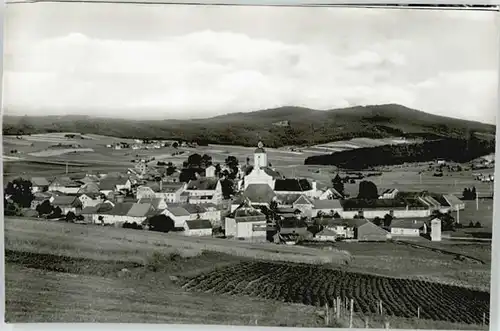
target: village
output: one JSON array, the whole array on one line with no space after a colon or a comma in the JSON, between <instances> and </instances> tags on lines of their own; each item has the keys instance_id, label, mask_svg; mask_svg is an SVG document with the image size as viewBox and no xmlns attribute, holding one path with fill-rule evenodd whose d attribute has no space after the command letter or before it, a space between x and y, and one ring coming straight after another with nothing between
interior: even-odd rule
<instances>
[{"instance_id":1,"label":"village","mask_svg":"<svg viewBox=\"0 0 500 331\"><path fill-rule=\"evenodd\" d=\"M379 193L377 187L370 181L359 181L359 196L349 197L343 191L343 182L352 182L354 177L346 175L343 179L337 174L332 180L332 185L326 186L306 178L286 178L269 164L267 152L260 142L253 155L253 164L248 157L245 165L237 165L228 158L226 164L212 164L208 156L191 155L184 164L197 163L197 168L184 174L170 162L137 160L132 167L120 172L74 176L64 175L51 178L33 176L29 179L33 196L27 216L96 225L174 232L188 236L212 236L221 238L245 240L257 243L270 241L279 244L294 244L304 241L334 242L339 240L350 241L383 241L398 238L441 241L445 231L462 225L449 214L465 210L465 203L454 194L437 194L430 192L401 192L397 189L385 188ZM471 222L470 227L482 225Z\"/></svg>"}]
</instances>

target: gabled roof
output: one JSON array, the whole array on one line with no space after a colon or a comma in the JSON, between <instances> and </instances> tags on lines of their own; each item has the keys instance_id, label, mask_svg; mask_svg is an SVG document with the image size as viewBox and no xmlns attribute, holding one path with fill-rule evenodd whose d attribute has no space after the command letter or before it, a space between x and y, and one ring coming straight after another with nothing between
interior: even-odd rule
<instances>
[{"instance_id":1,"label":"gabled roof","mask_svg":"<svg viewBox=\"0 0 500 331\"><path fill-rule=\"evenodd\" d=\"M261 170L263 170L266 174L270 176L274 179L280 179L284 177L277 171L269 167L262 167Z\"/></svg>"},{"instance_id":2,"label":"gabled roof","mask_svg":"<svg viewBox=\"0 0 500 331\"><path fill-rule=\"evenodd\" d=\"M296 200L300 198L301 194L277 194L276 196L279 201L283 204L288 205L294 204Z\"/></svg>"},{"instance_id":3,"label":"gabled roof","mask_svg":"<svg viewBox=\"0 0 500 331\"><path fill-rule=\"evenodd\" d=\"M189 216L191 215L188 211L181 207L168 207L167 209L172 215L177 216Z\"/></svg>"},{"instance_id":4,"label":"gabled roof","mask_svg":"<svg viewBox=\"0 0 500 331\"><path fill-rule=\"evenodd\" d=\"M335 200L330 200L326 199L328 200L314 200L313 203L314 209L342 209L342 204L341 206L340 200L334 199Z\"/></svg>"},{"instance_id":5,"label":"gabled roof","mask_svg":"<svg viewBox=\"0 0 500 331\"><path fill-rule=\"evenodd\" d=\"M128 203L118 203L110 210L104 213L111 215L122 216L126 216L134 204L135 203L130 203L126 202Z\"/></svg>"},{"instance_id":6,"label":"gabled roof","mask_svg":"<svg viewBox=\"0 0 500 331\"><path fill-rule=\"evenodd\" d=\"M188 229L192 230L199 229L210 229L213 227L212 226L209 220L203 219L197 219L195 220L187 220L186 222Z\"/></svg>"},{"instance_id":7,"label":"gabled roof","mask_svg":"<svg viewBox=\"0 0 500 331\"><path fill-rule=\"evenodd\" d=\"M300 219L292 218L286 218L288 219L279 220L278 223L281 228L307 228L307 225L304 220Z\"/></svg>"},{"instance_id":8,"label":"gabled roof","mask_svg":"<svg viewBox=\"0 0 500 331\"><path fill-rule=\"evenodd\" d=\"M134 203L130 209L127 214L127 216L134 217L145 217L152 208L151 204L145 203Z\"/></svg>"},{"instance_id":9,"label":"gabled roof","mask_svg":"<svg viewBox=\"0 0 500 331\"><path fill-rule=\"evenodd\" d=\"M139 199L138 203L145 204L150 204L153 208L158 209L160 204L165 200L162 198L141 198L143 199Z\"/></svg>"},{"instance_id":10,"label":"gabled roof","mask_svg":"<svg viewBox=\"0 0 500 331\"><path fill-rule=\"evenodd\" d=\"M92 214L96 214L98 211L98 206L87 206L81 210L80 214L87 214L91 215Z\"/></svg>"},{"instance_id":11,"label":"gabled roof","mask_svg":"<svg viewBox=\"0 0 500 331\"><path fill-rule=\"evenodd\" d=\"M80 192L76 194L78 195L78 197L84 196L84 195L89 197L93 199L99 198L101 195L101 193L93 192Z\"/></svg>"},{"instance_id":12,"label":"gabled roof","mask_svg":"<svg viewBox=\"0 0 500 331\"><path fill-rule=\"evenodd\" d=\"M117 185L125 185L128 180L128 178L112 178L106 177L100 181L99 186L101 190L113 190L115 189Z\"/></svg>"},{"instance_id":13,"label":"gabled roof","mask_svg":"<svg viewBox=\"0 0 500 331\"><path fill-rule=\"evenodd\" d=\"M66 176L62 176L62 177L55 178L50 184L50 185L54 185L54 184L66 187L79 187L82 185Z\"/></svg>"},{"instance_id":14,"label":"gabled roof","mask_svg":"<svg viewBox=\"0 0 500 331\"><path fill-rule=\"evenodd\" d=\"M295 205L314 205L313 201L312 201L305 196L303 195L302 195L294 202L292 203Z\"/></svg>"},{"instance_id":15,"label":"gabled roof","mask_svg":"<svg viewBox=\"0 0 500 331\"><path fill-rule=\"evenodd\" d=\"M242 222L260 222L264 221L264 223L267 219L265 215L258 209L251 207L252 206L243 205L230 214L228 217L233 218L234 218L237 223Z\"/></svg>"},{"instance_id":16,"label":"gabled roof","mask_svg":"<svg viewBox=\"0 0 500 331\"><path fill-rule=\"evenodd\" d=\"M268 184L249 184L243 194L247 198L254 203L270 203L276 195Z\"/></svg>"},{"instance_id":17,"label":"gabled roof","mask_svg":"<svg viewBox=\"0 0 500 331\"><path fill-rule=\"evenodd\" d=\"M35 186L49 186L50 184L48 180L44 177L32 177L31 180L32 185Z\"/></svg>"},{"instance_id":18,"label":"gabled roof","mask_svg":"<svg viewBox=\"0 0 500 331\"><path fill-rule=\"evenodd\" d=\"M207 211L207 209L200 205L192 204L183 204L180 206L191 214L194 214L203 213Z\"/></svg>"},{"instance_id":19,"label":"gabled roof","mask_svg":"<svg viewBox=\"0 0 500 331\"><path fill-rule=\"evenodd\" d=\"M442 198L446 199L446 200L450 206L455 206L463 204L464 202L454 195L450 194L447 194L442 196L444 197Z\"/></svg>"},{"instance_id":20,"label":"gabled roof","mask_svg":"<svg viewBox=\"0 0 500 331\"><path fill-rule=\"evenodd\" d=\"M218 179L210 178L200 178L198 179L189 181L187 188L189 190L215 190L218 183Z\"/></svg>"},{"instance_id":21,"label":"gabled roof","mask_svg":"<svg viewBox=\"0 0 500 331\"><path fill-rule=\"evenodd\" d=\"M104 213L109 211L113 209L114 207L114 205L112 203L108 202L104 202L97 205L96 206L96 212L99 213Z\"/></svg>"},{"instance_id":22,"label":"gabled roof","mask_svg":"<svg viewBox=\"0 0 500 331\"><path fill-rule=\"evenodd\" d=\"M179 190L184 186L184 183L166 183L164 182L160 184L159 182L149 181L144 186L151 188L154 192L171 193L177 192Z\"/></svg>"},{"instance_id":23,"label":"gabled roof","mask_svg":"<svg viewBox=\"0 0 500 331\"><path fill-rule=\"evenodd\" d=\"M53 202L51 203L55 206L72 206L74 205L76 200L77 200L77 197L75 196L61 195L63 196L55 196Z\"/></svg>"},{"instance_id":24,"label":"gabled roof","mask_svg":"<svg viewBox=\"0 0 500 331\"><path fill-rule=\"evenodd\" d=\"M308 191L312 189L312 186L307 179L276 179L274 189L276 191L284 191L299 192Z\"/></svg>"}]
</instances>

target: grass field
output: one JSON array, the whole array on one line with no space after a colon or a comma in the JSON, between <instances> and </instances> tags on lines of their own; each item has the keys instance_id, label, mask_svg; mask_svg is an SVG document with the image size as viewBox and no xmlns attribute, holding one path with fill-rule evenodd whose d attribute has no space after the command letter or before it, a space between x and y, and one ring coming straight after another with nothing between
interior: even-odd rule
<instances>
[{"instance_id":1,"label":"grass field","mask_svg":"<svg viewBox=\"0 0 500 331\"><path fill-rule=\"evenodd\" d=\"M265 259L278 251L283 260L292 252L310 259L315 256L333 255L337 252L312 248L252 244L218 239L187 238L152 232L11 218L6 218L5 223L7 321L15 322L150 322L288 326L323 326L325 321L318 315L322 308L243 296L222 296L211 293L186 293L177 283L177 277L191 277L248 260L243 251L251 256ZM433 252L391 244L345 244L336 248L349 251L353 258L348 266L341 266L342 270L391 275L397 272L418 278L424 274L424 261L428 261L426 277L430 278L442 263L441 272L449 268L478 271L470 265ZM391 328L486 329L479 325L468 325L390 316ZM354 327L364 327L367 315L357 313L354 317ZM378 316L370 316L369 327L383 327L383 321ZM443 282L452 282L451 275L436 275ZM332 326L346 326L347 316ZM327 264L326 268L336 268L334 264ZM469 283L477 276L470 275Z\"/></svg>"}]
</instances>

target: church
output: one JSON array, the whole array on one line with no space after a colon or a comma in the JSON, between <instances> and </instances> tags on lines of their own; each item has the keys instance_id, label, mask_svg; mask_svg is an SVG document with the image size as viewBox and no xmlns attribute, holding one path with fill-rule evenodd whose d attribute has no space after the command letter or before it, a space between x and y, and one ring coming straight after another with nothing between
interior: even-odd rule
<instances>
[{"instance_id":1,"label":"church","mask_svg":"<svg viewBox=\"0 0 500 331\"><path fill-rule=\"evenodd\" d=\"M310 197L314 197L318 194L315 180L311 183L308 179L286 178L269 166L267 155L262 142L259 142L257 147L254 152L254 162L250 172L244 176L243 183L243 190L246 190L249 185L256 184L266 184L277 194L303 194Z\"/></svg>"}]
</instances>

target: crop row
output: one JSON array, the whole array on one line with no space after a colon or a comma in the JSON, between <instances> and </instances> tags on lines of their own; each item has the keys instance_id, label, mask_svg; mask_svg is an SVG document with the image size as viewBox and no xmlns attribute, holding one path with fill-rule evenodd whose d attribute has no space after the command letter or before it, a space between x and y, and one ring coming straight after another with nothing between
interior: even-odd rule
<instances>
[{"instance_id":1,"label":"crop row","mask_svg":"<svg viewBox=\"0 0 500 331\"><path fill-rule=\"evenodd\" d=\"M465 288L417 280L401 279L354 273L328 269L313 265L296 265L267 262L248 262L214 271L184 280L184 288L189 291L201 291L224 295L247 295L287 302L302 303L308 305L324 306L327 302L332 307L336 298L353 299L355 312L366 314L378 313L381 301L384 314L409 318L420 316L420 318L472 324L481 324L485 317L488 324L490 294Z\"/></svg>"}]
</instances>

